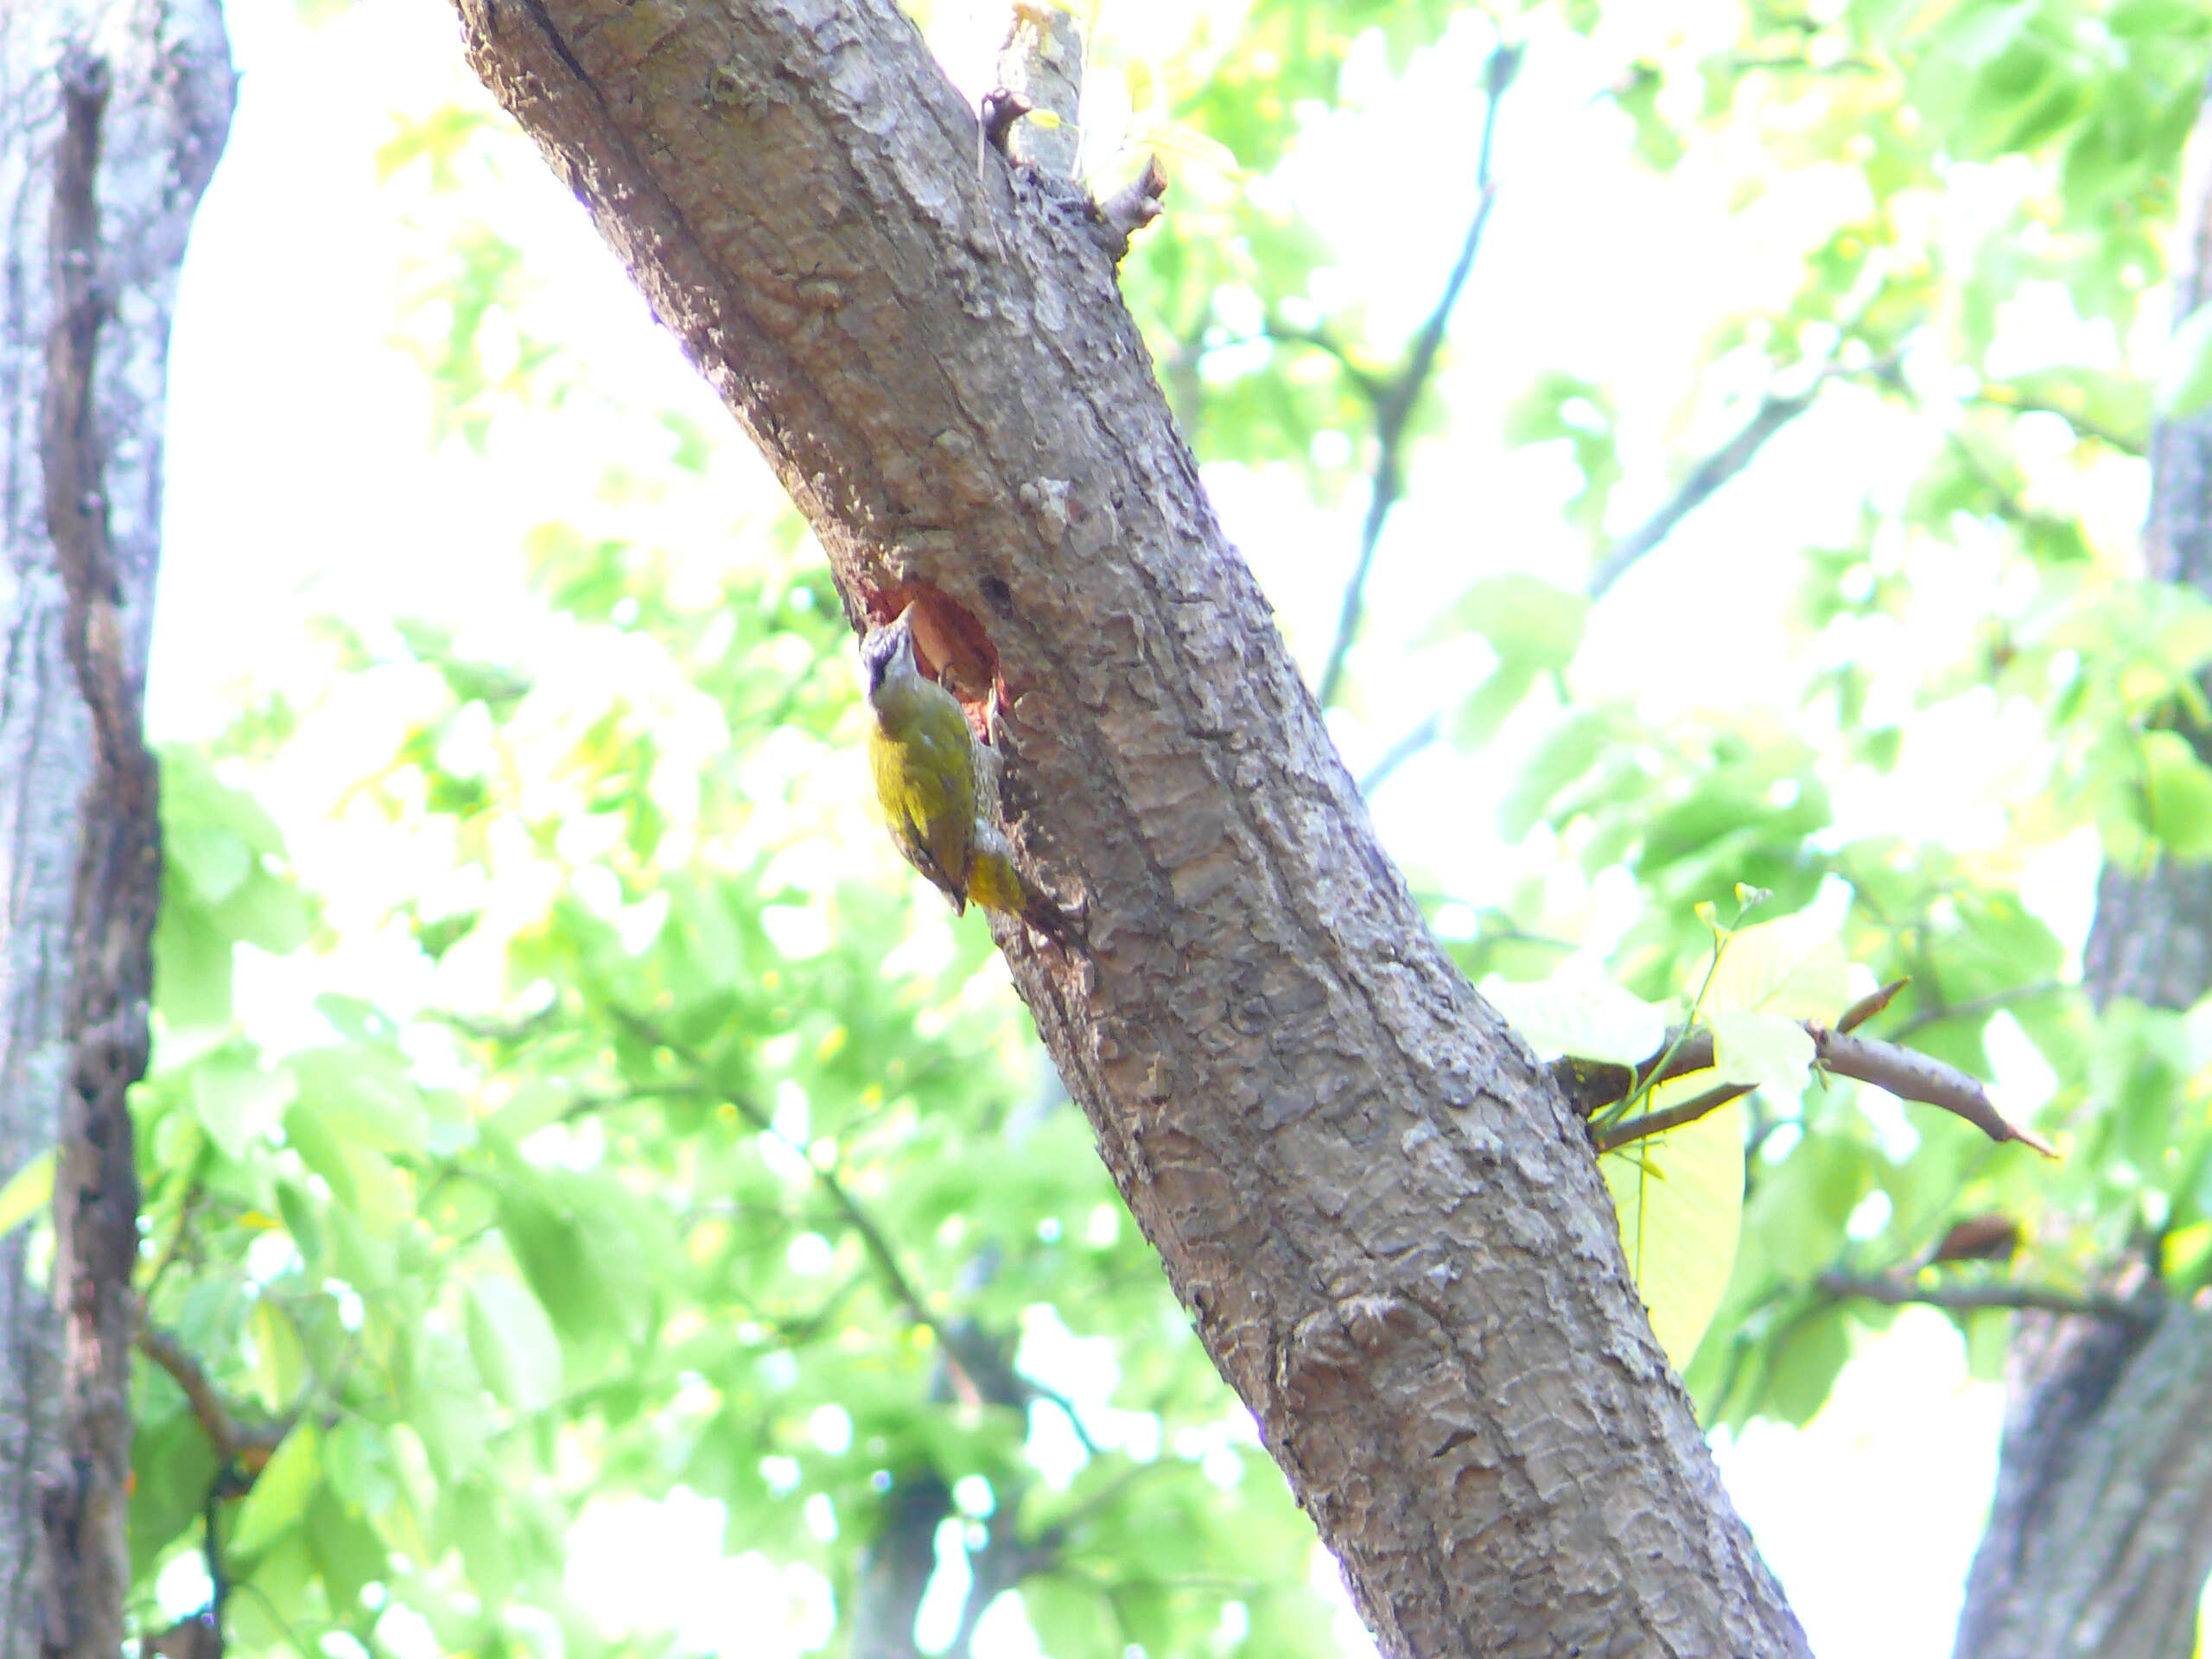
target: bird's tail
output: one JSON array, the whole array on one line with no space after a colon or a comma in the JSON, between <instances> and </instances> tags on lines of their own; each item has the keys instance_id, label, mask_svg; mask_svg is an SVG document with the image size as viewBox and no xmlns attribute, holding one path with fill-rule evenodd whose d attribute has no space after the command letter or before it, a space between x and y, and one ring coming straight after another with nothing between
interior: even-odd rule
<instances>
[{"instance_id":1,"label":"bird's tail","mask_svg":"<svg viewBox=\"0 0 2212 1659\"><path fill-rule=\"evenodd\" d=\"M1084 944L1080 919L1043 893L1019 871L1006 838L994 825L980 821L976 823L967 894L971 901L987 909L1014 916L1063 949Z\"/></svg>"}]
</instances>

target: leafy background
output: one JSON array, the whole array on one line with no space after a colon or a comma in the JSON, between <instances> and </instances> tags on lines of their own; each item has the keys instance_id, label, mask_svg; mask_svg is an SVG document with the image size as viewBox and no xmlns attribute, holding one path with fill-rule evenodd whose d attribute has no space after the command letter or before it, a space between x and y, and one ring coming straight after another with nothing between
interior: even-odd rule
<instances>
[{"instance_id":1,"label":"leafy background","mask_svg":"<svg viewBox=\"0 0 2212 1659\"><path fill-rule=\"evenodd\" d=\"M468 79L435 8L240 1L241 119L195 239L175 353L168 537L153 695L170 841L156 1073L141 1090L149 1307L241 1417L287 1433L242 1496L168 1372L142 1366L133 1533L149 1627L199 1605L211 1487L240 1654L573 1656L839 1650L918 1513L934 1565L918 1632L931 1652L1288 1656L1363 1650L1325 1560L1193 1339L1058 1091L980 928L950 919L868 821L848 640L807 534L540 164ZM2070 988L2099 859L2212 853L2212 778L2183 736L2212 639L2203 604L2139 579L2147 422L2205 389L2204 329L2170 349L2162 289L2179 150L2212 50L2212 22L2189 0L1467 6L1253 3L1096 8L1086 133L1102 175L1154 142L1176 175L1167 217L1141 239L1124 280L1215 494L1317 683L1328 675L1367 519L1377 524L1330 718L1384 832L1468 973L1494 983L1600 979L1681 1007L1710 957L1699 907L1756 885L1873 981L1913 976L1882 1030L1986 1076L2069 1152L2055 1166L1847 1084L1767 1087L1743 1111L1749 1184L1733 1275L1688 1374L1746 1508L1825 1653L1942 1651L1989 1469L2002 1318L1876 1307L1821 1292L1822 1272L1908 1270L1959 1216L2002 1210L2030 1224L2021 1274L2066 1284L2139 1230L2164 1229L2184 1277L2212 1263L2206 1017L2087 1007ZM937 7L923 21L969 92L986 86L997 13ZM1481 243L1411 404L1389 402L1487 194ZM1687 480L1750 432L1751 462L1675 523ZM1403 491L1370 516L1386 448Z\"/></svg>"}]
</instances>

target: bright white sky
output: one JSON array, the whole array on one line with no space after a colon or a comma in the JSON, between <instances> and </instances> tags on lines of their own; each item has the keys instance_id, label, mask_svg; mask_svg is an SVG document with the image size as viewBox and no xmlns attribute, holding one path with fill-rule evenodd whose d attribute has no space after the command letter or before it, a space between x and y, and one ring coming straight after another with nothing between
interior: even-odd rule
<instances>
[{"instance_id":1,"label":"bright white sky","mask_svg":"<svg viewBox=\"0 0 2212 1659\"><path fill-rule=\"evenodd\" d=\"M527 153L466 203L378 188L372 156L405 111L477 97L446 9L410 0L369 0L318 31L299 24L289 0L232 0L232 24L245 77L236 129L196 230L175 347L168 523L150 717L160 735L203 735L223 723L240 667L310 660L296 630L316 610L355 620L423 613L508 626L522 531L548 518L588 521L607 422L673 406L727 436L732 496L766 478L572 203ZM1660 386L1686 384L1703 317L1781 298L1849 177L1805 177L1747 214L1729 217L1720 192L1734 157L1660 188L1625 170L1618 125L1589 104L1595 60L1561 42L1533 54L1501 135L1501 203L1457 324L1448 391L1462 416L1451 454L1428 454L1384 545L1373 586L1376 645L1357 661L1372 720L1339 719L1338 736L1357 767L1424 712L1478 681L1486 663L1400 650L1392 620L1432 611L1439 561L1475 575L1528 569L1579 583L1586 552L1558 518L1561 468L1484 449L1498 404L1548 365ZM1809 1432L1761 1427L1721 1453L1732 1488L1827 1659L1908 1659L1948 1653L1959 1588L1987 1499L2000 1402L1995 1389L1965 1381L1960 1342L1938 1315L1914 1311L1858 1361ZM1577 675L1586 685L1631 687L1666 708L1738 702L1745 687L1789 683L1787 638L1768 624L1795 579L1787 550L1854 519L1866 477L1897 473L1863 455L1873 429L1844 396L1776 443L1758 470L1698 517L1598 609ZM1432 205L1471 163L1465 111L1485 41L1471 15L1409 90L1386 85L1377 54L1356 63L1351 86L1368 111L1318 134L1284 184L1344 255L1338 287L1366 296L1380 330L1409 328L1430 304L1462 225ZM584 395L485 458L431 448L420 370L391 340L408 251L423 245L401 219L481 213L528 250L537 326L571 354ZM1325 649L1360 510L1285 512L1274 482L1217 469L1208 482L1309 664ZM742 1606L754 1642L765 1609L790 1596L794 1638L824 1636L820 1587L749 1560L709 1567L710 1518L677 1503L596 1517L601 1545L625 1536L715 1596L680 1615L702 1650L735 1639L713 1609ZM1377 821L1398 855L1484 897L1468 849L1490 832L1462 759L1438 750L1400 775L1376 802ZM641 1575L632 1564L575 1587L611 1619L671 1618L667 1570ZM1025 1352L1098 1418L1109 1380L1045 1324ZM2075 847L2039 875L2047 915L2079 937L2092 850ZM979 85L997 13L938 38ZM1683 445L1715 439L1739 413L1693 419ZM1026 1651L1017 1621L998 1621L993 1659ZM1896 807L1923 829L1928 794L1904 781ZM1638 517L1673 481L1662 467L1647 470ZM276 802L305 860L324 843ZM2000 789L2003 759L1976 758L1986 788ZM1683 22L1687 9L1620 7ZM698 538L728 538L730 508Z\"/></svg>"}]
</instances>

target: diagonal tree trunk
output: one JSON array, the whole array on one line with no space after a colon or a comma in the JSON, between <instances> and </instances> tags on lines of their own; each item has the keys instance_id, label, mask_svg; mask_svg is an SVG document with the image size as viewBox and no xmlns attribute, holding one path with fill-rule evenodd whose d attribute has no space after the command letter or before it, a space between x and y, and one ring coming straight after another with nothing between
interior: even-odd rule
<instances>
[{"instance_id":1,"label":"diagonal tree trunk","mask_svg":"<svg viewBox=\"0 0 2212 1659\"><path fill-rule=\"evenodd\" d=\"M2212 1557L2212 1306L2167 1306L2154 1329L2114 1327L2033 1313L2020 1314L2008 1365L2011 1395L1991 1519L1971 1570L1955 1650L1961 1659L2030 1659L2095 1654L2101 1659L2186 1659L2196 1650L2197 1611ZM2212 864L2160 861L2145 871L2107 868L2085 955L2084 982L2099 1007L2125 997L2164 1009L2186 1009L2212 988ZM2159 425L2152 441L2152 499L2145 541L2150 575L2212 595L2212 414ZM2212 89L2209 89L2191 143L2182 198L2184 227L2175 253L2173 315L2177 322L2212 296ZM2212 753L2212 732L2194 734L2201 752Z\"/></svg>"},{"instance_id":2,"label":"diagonal tree trunk","mask_svg":"<svg viewBox=\"0 0 2212 1659\"><path fill-rule=\"evenodd\" d=\"M154 861L152 778L137 720L159 534L163 382L170 313L188 224L227 130L233 86L226 45L213 0L0 4L0 209L9 224L5 284L0 287L0 500L8 560L0 594L0 1177L13 1175L59 1141L54 1298L26 1277L24 1231L0 1242L0 1659L118 1653L129 1565L123 1529L136 1210L125 1091L143 1065Z\"/></svg>"},{"instance_id":3,"label":"diagonal tree trunk","mask_svg":"<svg viewBox=\"0 0 2212 1659\"><path fill-rule=\"evenodd\" d=\"M1024 856L1086 915L1087 948L1064 952L1004 935L1018 985L1166 1272L1392 1655L1802 1654L1803 1637L1725 1498L1695 1421L1637 1306L1586 1133L1516 1040L1443 957L1387 860L1246 568L1223 540L1114 283L1112 238L1074 192L978 150L976 123L889 0L741 0L703 9L583 0L460 0L472 62L543 149L811 518L855 618L923 607L935 664L977 703L995 690L1007 803Z\"/></svg>"}]
</instances>

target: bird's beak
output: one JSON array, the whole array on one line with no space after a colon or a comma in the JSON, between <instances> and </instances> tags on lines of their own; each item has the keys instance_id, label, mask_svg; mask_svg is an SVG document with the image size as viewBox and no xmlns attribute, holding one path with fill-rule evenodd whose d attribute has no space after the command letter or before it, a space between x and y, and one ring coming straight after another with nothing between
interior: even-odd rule
<instances>
[{"instance_id":1,"label":"bird's beak","mask_svg":"<svg viewBox=\"0 0 2212 1659\"><path fill-rule=\"evenodd\" d=\"M895 650L918 671L918 658L913 632L913 608L910 606L888 625Z\"/></svg>"}]
</instances>

